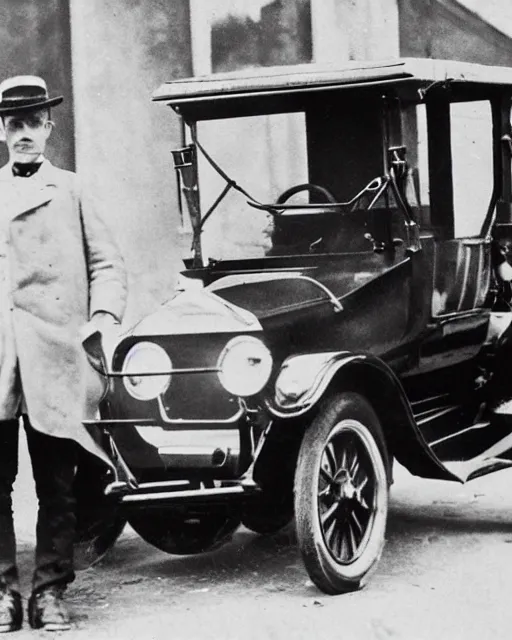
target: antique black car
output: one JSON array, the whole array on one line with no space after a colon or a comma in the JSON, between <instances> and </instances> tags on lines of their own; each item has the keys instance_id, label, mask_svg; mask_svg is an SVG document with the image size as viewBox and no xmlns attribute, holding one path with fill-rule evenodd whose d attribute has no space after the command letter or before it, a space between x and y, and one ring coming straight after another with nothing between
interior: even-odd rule
<instances>
[{"instance_id":1,"label":"antique black car","mask_svg":"<svg viewBox=\"0 0 512 640\"><path fill-rule=\"evenodd\" d=\"M177 295L101 353L93 338L87 346L108 379L109 389L98 421L87 425L98 433L115 469L104 491L114 511L147 541L171 554L206 552L227 540L240 524L262 534L274 533L295 518L298 544L311 579L323 592L335 594L360 588L378 562L384 543L394 458L417 476L463 482L512 465L512 425L506 397L495 397L503 367L494 375L502 334L510 320L509 285L502 278L511 232L511 116L512 69L442 61L409 59L326 68L312 66L262 69L169 82L158 88L152 99L171 107L183 123L183 146L173 153L183 215L182 232L192 246Z\"/></svg>"}]
</instances>

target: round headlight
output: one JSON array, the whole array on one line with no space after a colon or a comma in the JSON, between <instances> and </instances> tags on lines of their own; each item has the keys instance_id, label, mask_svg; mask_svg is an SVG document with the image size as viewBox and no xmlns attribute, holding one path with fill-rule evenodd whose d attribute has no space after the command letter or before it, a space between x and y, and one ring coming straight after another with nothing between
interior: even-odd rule
<instances>
[{"instance_id":1,"label":"round headlight","mask_svg":"<svg viewBox=\"0 0 512 640\"><path fill-rule=\"evenodd\" d=\"M272 368L272 357L268 349L261 340L251 336L237 336L229 341L223 350L218 360L219 378L222 385L229 393L239 396L251 396L261 391L269 379Z\"/></svg>"},{"instance_id":2,"label":"round headlight","mask_svg":"<svg viewBox=\"0 0 512 640\"><path fill-rule=\"evenodd\" d=\"M172 362L166 351L156 344L149 342L141 342L134 345L128 352L125 358L122 369L124 386L130 395L139 400L150 400L156 398L168 388L171 380L170 372L172 368ZM140 375L142 374L154 374L152 375Z\"/></svg>"}]
</instances>

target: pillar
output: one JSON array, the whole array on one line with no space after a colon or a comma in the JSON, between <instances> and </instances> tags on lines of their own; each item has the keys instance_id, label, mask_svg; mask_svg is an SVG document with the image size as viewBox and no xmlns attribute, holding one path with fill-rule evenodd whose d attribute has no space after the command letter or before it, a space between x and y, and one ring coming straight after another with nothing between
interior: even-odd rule
<instances>
[{"instance_id":1,"label":"pillar","mask_svg":"<svg viewBox=\"0 0 512 640\"><path fill-rule=\"evenodd\" d=\"M152 92L163 82L192 74L188 0L109 0L70 0L71 11L72 59L76 125L76 145L77 168L87 188L95 194L98 206L102 207L118 239L128 267L130 291L127 322L138 319L171 295L181 263L177 229L179 225L175 178L170 150L180 145L179 120L168 107L151 101Z\"/></svg>"}]
</instances>

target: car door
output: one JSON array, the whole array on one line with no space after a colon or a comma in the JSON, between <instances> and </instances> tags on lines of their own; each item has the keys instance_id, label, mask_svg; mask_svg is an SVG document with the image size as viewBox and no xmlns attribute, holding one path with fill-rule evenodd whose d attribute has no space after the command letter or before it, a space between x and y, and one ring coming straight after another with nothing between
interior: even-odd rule
<instances>
[{"instance_id":1,"label":"car door","mask_svg":"<svg viewBox=\"0 0 512 640\"><path fill-rule=\"evenodd\" d=\"M455 365L476 356L485 340L489 318L489 310L486 306L491 274L490 242L487 238L473 237L448 240L435 240L433 246L433 274L431 312L431 320L420 350L420 365L423 372Z\"/></svg>"},{"instance_id":2,"label":"car door","mask_svg":"<svg viewBox=\"0 0 512 640\"><path fill-rule=\"evenodd\" d=\"M486 305L491 281L491 261L490 238L483 227L492 200L494 183L493 164L492 116L490 101L451 104L447 108L448 126L444 140L438 135L429 135L429 153L431 189L431 196L437 199L431 206L436 209L433 230L431 319L420 348L420 368L423 373L452 366L470 360L479 352L486 338L490 311ZM449 153L450 163L440 157ZM446 148L447 140L451 145Z\"/></svg>"}]
</instances>

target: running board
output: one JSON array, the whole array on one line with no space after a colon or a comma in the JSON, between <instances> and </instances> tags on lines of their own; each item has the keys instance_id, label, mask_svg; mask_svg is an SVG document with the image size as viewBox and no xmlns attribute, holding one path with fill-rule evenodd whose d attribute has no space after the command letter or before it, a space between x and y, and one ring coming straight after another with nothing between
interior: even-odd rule
<instances>
[{"instance_id":1,"label":"running board","mask_svg":"<svg viewBox=\"0 0 512 640\"><path fill-rule=\"evenodd\" d=\"M476 423L457 432L448 434L448 435L435 440L428 443L430 447L434 448L438 445L443 443L454 439L472 431L481 429L485 429L489 427L491 423L488 420L483 422Z\"/></svg>"},{"instance_id":2,"label":"running board","mask_svg":"<svg viewBox=\"0 0 512 640\"><path fill-rule=\"evenodd\" d=\"M512 460L497 458L489 458L483 459L479 457L466 461L450 461L444 463L446 468L452 473L459 478L463 484L469 481L500 470L507 469L512 467Z\"/></svg>"},{"instance_id":3,"label":"running board","mask_svg":"<svg viewBox=\"0 0 512 640\"><path fill-rule=\"evenodd\" d=\"M418 426L422 426L435 420L448 415L460 409L458 405L448 405L444 406L435 408L431 408L420 413L414 415L416 421Z\"/></svg>"},{"instance_id":4,"label":"running board","mask_svg":"<svg viewBox=\"0 0 512 640\"><path fill-rule=\"evenodd\" d=\"M512 449L512 433L499 441L481 454L467 461L448 461L444 462L445 467L462 481L463 483L499 470L510 468L512 467L512 460L500 456Z\"/></svg>"}]
</instances>

